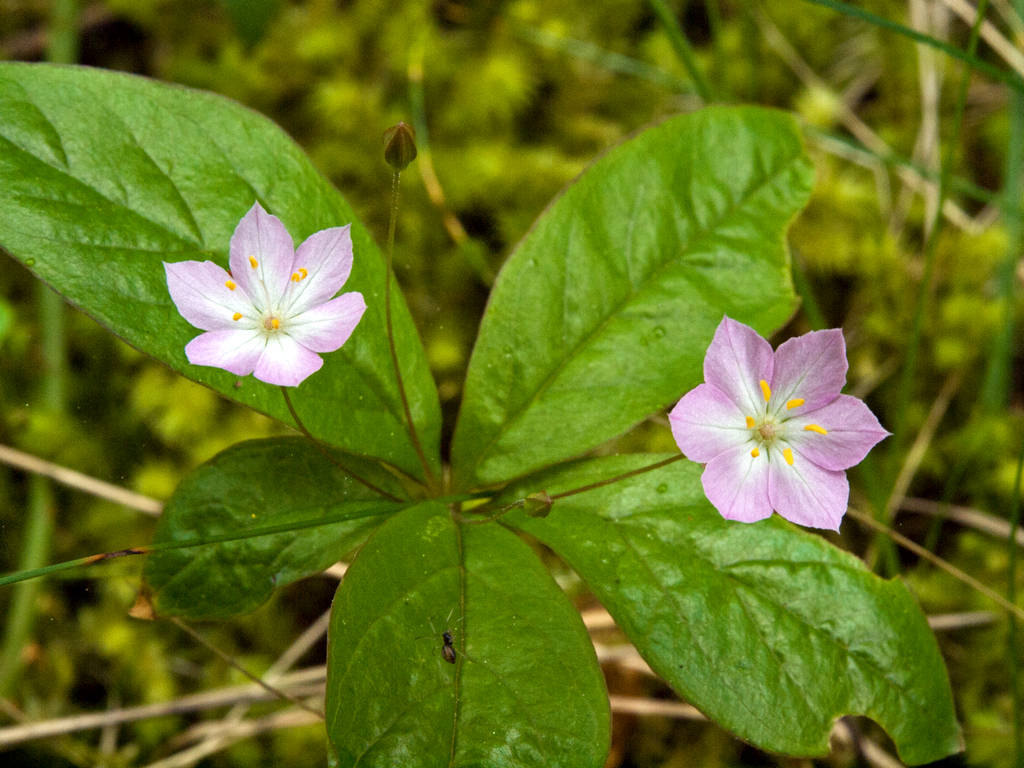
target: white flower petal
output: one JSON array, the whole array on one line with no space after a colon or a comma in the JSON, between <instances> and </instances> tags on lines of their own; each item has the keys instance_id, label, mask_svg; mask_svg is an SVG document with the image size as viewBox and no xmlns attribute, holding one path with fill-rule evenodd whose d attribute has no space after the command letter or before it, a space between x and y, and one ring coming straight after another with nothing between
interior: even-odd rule
<instances>
[{"instance_id":1,"label":"white flower petal","mask_svg":"<svg viewBox=\"0 0 1024 768\"><path fill-rule=\"evenodd\" d=\"M257 201L240 221L235 230L230 243L230 260L231 274L235 281L245 289L256 306L262 310L279 307L282 298L289 287L294 257L294 247L291 237L279 219L265 211Z\"/></svg>"},{"instance_id":2,"label":"white flower petal","mask_svg":"<svg viewBox=\"0 0 1024 768\"><path fill-rule=\"evenodd\" d=\"M317 306L298 316L288 320L287 333L300 344L314 352L323 353L335 351L346 342L359 322L366 308L362 293L350 292Z\"/></svg>"},{"instance_id":3,"label":"white flower petal","mask_svg":"<svg viewBox=\"0 0 1024 768\"><path fill-rule=\"evenodd\" d=\"M267 383L284 386L298 386L302 381L322 367L323 361L316 353L308 349L286 334L280 332L269 335L264 349L254 367L253 373L256 378Z\"/></svg>"},{"instance_id":4,"label":"white flower petal","mask_svg":"<svg viewBox=\"0 0 1024 768\"><path fill-rule=\"evenodd\" d=\"M225 270L211 261L186 261L174 263L164 263L169 293L181 315L192 325L203 330L235 330L233 316L240 314L251 321L255 316L254 308L243 288L233 281ZM234 290L230 289L229 285L235 285Z\"/></svg>"},{"instance_id":5,"label":"white flower petal","mask_svg":"<svg viewBox=\"0 0 1024 768\"><path fill-rule=\"evenodd\" d=\"M764 454L754 457L745 447L730 450L720 454L707 463L701 479L706 496L724 518L749 523L769 517L772 512L768 489L769 466L768 457Z\"/></svg>"},{"instance_id":6,"label":"white flower petal","mask_svg":"<svg viewBox=\"0 0 1024 768\"><path fill-rule=\"evenodd\" d=\"M669 418L673 435L678 446L687 458L696 462L708 462L724 451L739 447L750 441L751 434L745 423L745 416L733 400L715 386L708 384L702 384L686 394L671 411Z\"/></svg>"},{"instance_id":7,"label":"white flower petal","mask_svg":"<svg viewBox=\"0 0 1024 768\"><path fill-rule=\"evenodd\" d=\"M334 227L314 233L300 245L296 253L287 296L285 298L286 311L290 316L298 315L329 300L341 289L348 278L352 268L352 245L349 225L341 227Z\"/></svg>"},{"instance_id":8,"label":"white flower petal","mask_svg":"<svg viewBox=\"0 0 1024 768\"><path fill-rule=\"evenodd\" d=\"M771 383L774 357L770 344L751 328L726 316L721 321L708 348L704 362L705 382L713 385L732 399L745 414L751 416L764 411L765 401L759 382L763 380L767 383Z\"/></svg>"},{"instance_id":9,"label":"white flower petal","mask_svg":"<svg viewBox=\"0 0 1024 768\"><path fill-rule=\"evenodd\" d=\"M191 364L222 368L239 376L247 375L252 372L266 345L265 336L257 330L247 329L237 330L216 330L201 334L190 341L185 348L186 356Z\"/></svg>"}]
</instances>

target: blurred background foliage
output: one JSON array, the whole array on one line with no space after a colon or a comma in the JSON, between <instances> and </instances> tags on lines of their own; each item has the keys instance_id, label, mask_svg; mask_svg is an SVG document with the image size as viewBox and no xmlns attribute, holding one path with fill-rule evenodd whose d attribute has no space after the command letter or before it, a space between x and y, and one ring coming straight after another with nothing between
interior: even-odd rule
<instances>
[{"instance_id":1,"label":"blurred background foliage","mask_svg":"<svg viewBox=\"0 0 1024 768\"><path fill-rule=\"evenodd\" d=\"M850 349L849 391L867 398L886 426L898 431L853 477L854 502L1002 592L1010 564L1006 538L1024 422L1020 284L1022 103L1006 85L977 74L969 82L961 127L955 117L962 63L869 22L809 3L748 0L669 0L666 8L684 33L714 100L752 102L797 112L818 170L815 194L790 235L802 308L774 341L817 327L843 326ZM396 266L439 386L449 435L479 317L501 262L551 198L599 153L655 120L700 107L703 100L653 2L634 0L387 1L369 0L106 0L77 7L78 61L224 93L281 123L383 241L390 174L381 157L381 131L401 118L416 125L421 157L405 172ZM161 500L198 464L238 440L281 433L285 428L225 402L137 353L73 309L63 315L66 373L56 373L46 355L38 289L26 271L0 254L0 442ZM126 619L139 580L139 563L127 560L38 584L26 643L4 650L0 663L0 710L10 722L158 701L244 680L239 673L173 625ZM901 572L930 614L956 614L938 637L947 657L972 765L1010 766L1014 760L1012 675L1021 652L1008 653L1008 621L974 591L847 521L840 541L888 575ZM612 766L761 765L788 762L760 754L707 724L617 715ZM174 740L195 717L151 719L125 728L37 742L2 755L4 766L149 765L177 750ZM325 576L285 590L250 617L198 629L249 669L261 671L328 606L335 582ZM46 507L53 523L47 562L149 541L153 517L57 486ZM209 766L320 765L325 745L320 726L270 731L202 760ZM857 6L966 49L974 10L961 0L866 0ZM44 59L54 4L45 0L0 0L0 58ZM0 471L0 570L21 567L33 481L21 471ZM1021 67L1022 21L1007 0L992 2L978 57L1000 68ZM664 417L656 417L604 450L675 450ZM612 668L612 691L666 698L661 685ZM941 226L933 230L940 165L949 150L949 185ZM940 524L936 512L982 511L995 533L957 519ZM906 374L916 317L920 317L920 349ZM44 394L54 375L64 382L56 407ZM829 761L845 767L864 759L841 749ZM0 590L0 616L11 616L12 590ZM584 604L587 598L570 573L559 576ZM323 659L322 643L307 654L309 664ZM990 31L1011 42L1007 53Z\"/></svg>"}]
</instances>

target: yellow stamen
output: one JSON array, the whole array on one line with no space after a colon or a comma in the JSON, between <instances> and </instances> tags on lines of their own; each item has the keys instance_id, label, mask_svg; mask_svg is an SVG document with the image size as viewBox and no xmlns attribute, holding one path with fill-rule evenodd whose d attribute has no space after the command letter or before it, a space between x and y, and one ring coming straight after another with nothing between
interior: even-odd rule
<instances>
[{"instance_id":1,"label":"yellow stamen","mask_svg":"<svg viewBox=\"0 0 1024 768\"><path fill-rule=\"evenodd\" d=\"M770 400L771 394L771 390L767 382L762 379L759 383L763 396L766 401Z\"/></svg>"},{"instance_id":2,"label":"yellow stamen","mask_svg":"<svg viewBox=\"0 0 1024 768\"><path fill-rule=\"evenodd\" d=\"M804 426L804 431L811 431L820 434L825 435L829 434L826 429L818 425L814 424L809 424Z\"/></svg>"},{"instance_id":3,"label":"yellow stamen","mask_svg":"<svg viewBox=\"0 0 1024 768\"><path fill-rule=\"evenodd\" d=\"M805 403L805 400L801 398L795 398L787 401L786 406L787 410L795 408L801 406Z\"/></svg>"},{"instance_id":4,"label":"yellow stamen","mask_svg":"<svg viewBox=\"0 0 1024 768\"><path fill-rule=\"evenodd\" d=\"M755 421L753 417L747 416L745 419L747 428L752 428L754 427L756 422Z\"/></svg>"},{"instance_id":5,"label":"yellow stamen","mask_svg":"<svg viewBox=\"0 0 1024 768\"><path fill-rule=\"evenodd\" d=\"M280 325L280 321L278 318L274 317L275 318L271 318L271 325L274 330L275 330L279 329Z\"/></svg>"},{"instance_id":6,"label":"yellow stamen","mask_svg":"<svg viewBox=\"0 0 1024 768\"><path fill-rule=\"evenodd\" d=\"M252 268L255 269L258 267L258 262L254 256L250 255L248 258Z\"/></svg>"},{"instance_id":7,"label":"yellow stamen","mask_svg":"<svg viewBox=\"0 0 1024 768\"><path fill-rule=\"evenodd\" d=\"M242 313L236 312L232 317L233 320L236 321L240 320L243 316Z\"/></svg>"},{"instance_id":8,"label":"yellow stamen","mask_svg":"<svg viewBox=\"0 0 1024 768\"><path fill-rule=\"evenodd\" d=\"M233 291L236 289L237 285L231 280L226 280L225 285L228 289Z\"/></svg>"},{"instance_id":9,"label":"yellow stamen","mask_svg":"<svg viewBox=\"0 0 1024 768\"><path fill-rule=\"evenodd\" d=\"M783 454L785 460L787 464L791 466L794 464L794 460L793 456L792 449L788 447L784 449Z\"/></svg>"},{"instance_id":10,"label":"yellow stamen","mask_svg":"<svg viewBox=\"0 0 1024 768\"><path fill-rule=\"evenodd\" d=\"M757 458L760 454L759 450L756 446L754 449L753 448L750 455L754 458Z\"/></svg>"},{"instance_id":11,"label":"yellow stamen","mask_svg":"<svg viewBox=\"0 0 1024 768\"><path fill-rule=\"evenodd\" d=\"M304 279L308 276L308 271L304 268L300 268L297 272L292 274L291 279L294 282L299 282Z\"/></svg>"}]
</instances>

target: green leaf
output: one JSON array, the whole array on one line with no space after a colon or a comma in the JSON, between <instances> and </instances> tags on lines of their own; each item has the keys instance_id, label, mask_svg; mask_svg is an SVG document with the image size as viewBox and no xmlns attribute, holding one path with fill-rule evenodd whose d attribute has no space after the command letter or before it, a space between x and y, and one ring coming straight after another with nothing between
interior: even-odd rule
<instances>
[{"instance_id":1,"label":"green leaf","mask_svg":"<svg viewBox=\"0 0 1024 768\"><path fill-rule=\"evenodd\" d=\"M316 436L351 453L381 458L417 476L423 473L406 430L384 329L384 266L379 251L346 202L314 168L298 146L268 119L220 97L109 71L0 62L0 245L71 301L134 346L222 394L291 424L280 390L249 377L242 380L223 370L189 365L182 349L198 332L178 314L167 291L163 261L212 260L226 267L229 239L241 216L257 201L281 219L297 243L320 229L351 223L355 257L352 275L343 290L362 292L369 307L350 340L292 394L301 417ZM403 300L395 299L395 340L414 420L434 471L439 465L440 409L425 355Z\"/></svg>"},{"instance_id":2,"label":"green leaf","mask_svg":"<svg viewBox=\"0 0 1024 768\"><path fill-rule=\"evenodd\" d=\"M387 515L401 508L401 504L387 503L322 455L306 438L275 438L245 442L231 447L198 468L181 483L165 507L155 537L156 551L149 555L144 571L145 588L157 613L194 619L223 617L256 609L277 588L317 572L350 554ZM369 463L339 453L336 458L349 468L397 495L401 492L395 481ZM216 541L198 547L158 550L165 542Z\"/></svg>"},{"instance_id":3,"label":"green leaf","mask_svg":"<svg viewBox=\"0 0 1024 768\"><path fill-rule=\"evenodd\" d=\"M552 547L585 580L648 662L679 694L738 737L774 752L804 756L828 754L828 735L837 716L863 713L878 722L891 736L902 759L911 765L937 760L962 748L948 678L934 637L913 597L901 582L884 580L869 572L858 559L776 517L753 525L725 521L704 498L697 464L676 463L651 472L555 501L549 516L540 520L515 511L502 519ZM634 455L592 460L523 483L518 497L542 487L551 494L576 488L656 462L664 456Z\"/></svg>"},{"instance_id":4,"label":"green leaf","mask_svg":"<svg viewBox=\"0 0 1024 768\"><path fill-rule=\"evenodd\" d=\"M428 503L398 513L374 533L350 567L334 599L329 637L326 709L328 733L338 766L530 766L601 767L609 744L609 711L603 681L590 640L578 615L530 548L501 525L460 526L441 503ZM451 632L455 661L449 664L443 656L445 630Z\"/></svg>"},{"instance_id":5,"label":"green leaf","mask_svg":"<svg viewBox=\"0 0 1024 768\"><path fill-rule=\"evenodd\" d=\"M811 193L812 170L793 119L783 113L757 108L716 107L669 120L621 146L598 161L543 214L506 263L492 292L469 367L462 407L453 442L452 461L458 487L500 482L592 449L677 399L701 380L701 359L723 313L766 332L784 323L795 306L784 243L784 230Z\"/></svg>"}]
</instances>

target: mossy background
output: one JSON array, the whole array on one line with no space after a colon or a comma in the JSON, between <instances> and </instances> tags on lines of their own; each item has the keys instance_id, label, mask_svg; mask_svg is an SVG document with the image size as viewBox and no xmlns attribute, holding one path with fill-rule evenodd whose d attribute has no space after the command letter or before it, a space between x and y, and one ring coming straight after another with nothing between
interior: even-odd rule
<instances>
[{"instance_id":1,"label":"mossy background","mask_svg":"<svg viewBox=\"0 0 1024 768\"><path fill-rule=\"evenodd\" d=\"M510 250L551 198L601 152L646 125L703 103L664 26L645 0L516 0L494 3L242 0L109 0L81 5L78 61L220 92L269 115L295 137L383 242L390 176L381 154L381 132L399 119L416 125L421 156L404 175L396 267L437 379L450 435L471 346L490 284ZM773 341L823 325L843 327L850 349L849 391L866 398L889 429L902 428L853 474L854 503L875 512L904 505L890 494L910 455L918 464L905 491L913 498L968 506L1005 521L1010 515L1024 423L1024 350L1021 340L1020 187L1006 196L1007 158L1024 140L1010 88L978 74L971 78L961 130L953 119L962 63L872 24L808 3L747 0L669 1L717 100L765 104L796 112L804 121L818 176L814 196L790 235L803 308ZM0 255L0 442L162 500L199 463L241 439L284 433L283 427L221 400L123 345L85 316L66 311L66 393L62 410L42 404L46 379L36 287L27 271ZM15 671L0 694L0 716L12 722L159 701L242 681L240 674L174 626L125 618L139 582L140 563L127 559L40 583L30 644L5 653L0 665ZM1009 766L1015 761L1011 674L1021 653L1008 654L1006 617L994 611L980 623L939 632L967 739L967 754L947 764ZM617 716L611 766L725 766L788 763L749 748L708 724ZM174 751L174 737L196 718L182 715L30 744L0 756L3 766L146 766ZM284 590L254 614L198 630L248 668L260 672L328 606L335 582L324 576ZM153 518L58 486L50 562L145 543L152 536ZM848 518L839 541L887 574L902 573L929 614L995 610L985 598L907 553L899 553ZM894 527L1004 593L1010 558L1004 538L904 510L894 517ZM314 726L268 733L202 760L208 766L319 765L325 750L322 728ZM35 61L44 57L52 4L41 0L0 0L0 57ZM858 6L965 48L970 30L941 0L867 0ZM22 471L0 470L0 571L18 569L31 484ZM951 146L951 216L938 231L930 280L922 291L938 167ZM665 418L655 418L607 450L674 450ZM610 669L611 691L665 698L670 692L656 682ZM993 3L989 21L1020 48L1024 23L1005 0ZM913 378L900 384L919 305L922 337ZM851 114L889 147L865 149ZM1007 62L983 42L978 56L1006 70ZM828 762L851 766L863 758L841 751ZM905 185L908 166L931 184ZM9 609L11 589L0 590L0 617ZM305 661L323 660L322 644ZM866 720L857 726L884 740Z\"/></svg>"}]
</instances>

